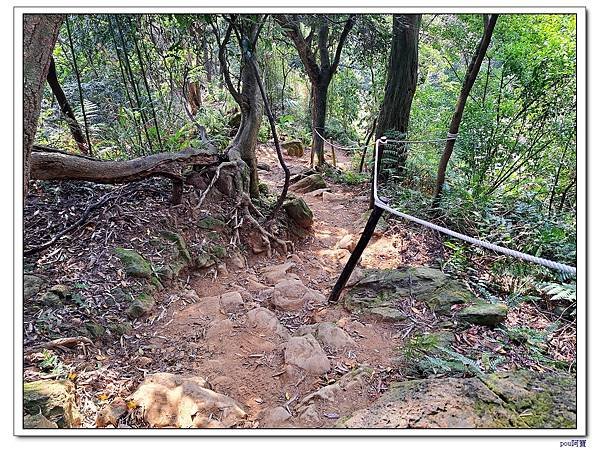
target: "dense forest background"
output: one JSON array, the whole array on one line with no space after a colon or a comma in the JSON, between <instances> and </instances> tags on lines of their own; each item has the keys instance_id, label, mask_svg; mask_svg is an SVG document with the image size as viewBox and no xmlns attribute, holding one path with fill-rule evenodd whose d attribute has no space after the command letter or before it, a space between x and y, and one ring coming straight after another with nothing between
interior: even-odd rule
<instances>
[{"instance_id":1,"label":"dense forest background","mask_svg":"<svg viewBox=\"0 0 600 450\"><path fill-rule=\"evenodd\" d=\"M536 255L575 265L576 164L575 89L575 17L567 15L508 15L500 17L466 105L455 150L449 165L442 203L436 208L429 207L442 146L436 143L414 144L407 154L406 173L390 184L388 191L406 212L425 214L460 231ZM106 159L127 159L163 151L176 151L204 145L200 136L207 136L218 148L225 148L235 135L240 119L237 104L224 83L221 64L225 63L235 85L240 86L241 49L232 38L219 55L228 21L215 16L175 15L71 15L62 26L53 54L56 78L66 95L79 131L79 145L69 129L73 122L63 113L48 83L45 88L36 143ZM361 165L362 146L371 142L383 102L389 67L388 55L393 32L391 15L358 15L341 50L339 64L327 91L325 138L353 149L353 168L339 175L348 183L366 182L372 163L372 150L366 151L366 162ZM455 15L424 15L418 24L418 77L410 114L410 125L402 137L412 139L444 138L473 52L482 34L481 15ZM256 42L256 57L269 103L281 135L310 145L313 139L311 79L295 46L276 19L266 18ZM327 49L333 53L348 17L303 16L298 23L305 36L324 28ZM458 242L448 242L455 254L450 263L459 270L468 270L470 249ZM543 270L513 261L508 267L502 260L494 270L508 271L520 276ZM272 138L268 120L261 120L257 141L266 143Z\"/></svg>"}]
</instances>

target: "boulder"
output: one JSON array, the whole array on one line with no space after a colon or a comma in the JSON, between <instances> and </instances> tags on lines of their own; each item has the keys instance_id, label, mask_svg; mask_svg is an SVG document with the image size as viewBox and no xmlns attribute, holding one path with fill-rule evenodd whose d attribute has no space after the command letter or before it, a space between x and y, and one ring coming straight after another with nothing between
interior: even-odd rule
<instances>
[{"instance_id":1,"label":"boulder","mask_svg":"<svg viewBox=\"0 0 600 450\"><path fill-rule=\"evenodd\" d=\"M225 395L216 392L208 388L208 383L202 377L179 375L167 373L157 373L147 376L131 397L138 407L142 408L144 418L152 428L169 427L189 428L212 427L232 427L236 425L246 417L246 412L236 401Z\"/></svg>"},{"instance_id":2,"label":"boulder","mask_svg":"<svg viewBox=\"0 0 600 450\"><path fill-rule=\"evenodd\" d=\"M327 187L327 186L321 174L320 173L316 173L305 177L294 183L290 187L290 191L300 193L307 193L318 189L322 189Z\"/></svg>"},{"instance_id":3,"label":"boulder","mask_svg":"<svg viewBox=\"0 0 600 450\"><path fill-rule=\"evenodd\" d=\"M44 284L44 280L37 276L25 274L23 277L23 294L24 300L28 300L40 292Z\"/></svg>"},{"instance_id":4,"label":"boulder","mask_svg":"<svg viewBox=\"0 0 600 450\"><path fill-rule=\"evenodd\" d=\"M401 314L393 312L389 308L395 309L401 299L411 297L424 302L438 314L450 314L452 305L463 303L472 303L476 299L468 290L456 281L451 279L440 270L428 267L409 268L388 270L373 270L365 271L365 276L349 289L344 298L345 305L349 310L366 314L371 313L377 316L388 317L393 320L402 320Z\"/></svg>"},{"instance_id":5,"label":"boulder","mask_svg":"<svg viewBox=\"0 0 600 450\"><path fill-rule=\"evenodd\" d=\"M281 144L282 148L286 151L289 156L302 157L304 152L304 147L301 141L297 140L292 140L290 141L286 141Z\"/></svg>"},{"instance_id":6,"label":"boulder","mask_svg":"<svg viewBox=\"0 0 600 450\"><path fill-rule=\"evenodd\" d=\"M354 428L575 428L575 380L567 375L522 371L493 374L482 381L478 378L434 378L393 383L387 392L369 407L357 411L337 422L337 426Z\"/></svg>"},{"instance_id":7,"label":"boulder","mask_svg":"<svg viewBox=\"0 0 600 450\"><path fill-rule=\"evenodd\" d=\"M299 226L304 229L310 229L313 223L313 214L312 212L306 203L302 198L296 198L287 200L283 203L283 207L289 217Z\"/></svg>"},{"instance_id":8,"label":"boulder","mask_svg":"<svg viewBox=\"0 0 600 450\"><path fill-rule=\"evenodd\" d=\"M313 374L320 375L329 371L331 367L329 360L327 356L317 341L311 334L303 336L291 337L285 345L284 356L285 362L296 366Z\"/></svg>"},{"instance_id":9,"label":"boulder","mask_svg":"<svg viewBox=\"0 0 600 450\"><path fill-rule=\"evenodd\" d=\"M44 428L51 427L47 421L53 422L59 428L75 428L81 426L81 416L77 408L75 396L75 387L71 381L41 380L23 384L23 402L24 414L30 416L24 425L36 426L43 425ZM44 418L36 417L41 414Z\"/></svg>"},{"instance_id":10,"label":"boulder","mask_svg":"<svg viewBox=\"0 0 600 450\"><path fill-rule=\"evenodd\" d=\"M121 261L127 275L140 278L151 278L153 274L152 266L145 258L135 251L122 248L116 248L114 251Z\"/></svg>"},{"instance_id":11,"label":"boulder","mask_svg":"<svg viewBox=\"0 0 600 450\"><path fill-rule=\"evenodd\" d=\"M507 305L503 304L479 303L468 306L460 311L457 315L458 319L468 323L487 326L494 327L506 320L508 309Z\"/></svg>"}]
</instances>

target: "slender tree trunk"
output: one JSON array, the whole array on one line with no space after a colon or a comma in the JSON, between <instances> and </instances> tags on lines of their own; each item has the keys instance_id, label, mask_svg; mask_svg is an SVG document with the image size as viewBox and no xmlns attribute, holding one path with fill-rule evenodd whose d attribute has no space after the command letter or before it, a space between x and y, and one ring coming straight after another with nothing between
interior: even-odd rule
<instances>
[{"instance_id":1,"label":"slender tree trunk","mask_svg":"<svg viewBox=\"0 0 600 450\"><path fill-rule=\"evenodd\" d=\"M48 83L58 103L62 113L65 117L72 135L80 151L84 154L89 154L86 139L82 130L75 116L72 108L59 82L56 71L55 62L51 57L47 78Z\"/></svg>"},{"instance_id":2,"label":"slender tree trunk","mask_svg":"<svg viewBox=\"0 0 600 450\"><path fill-rule=\"evenodd\" d=\"M37 129L37 124L41 107L44 86L46 81L51 59L52 52L57 39L60 27L64 19L64 15L34 14L25 14L23 18L23 166L23 194L25 199L27 195L30 172L31 152Z\"/></svg>"},{"instance_id":3,"label":"slender tree trunk","mask_svg":"<svg viewBox=\"0 0 600 450\"><path fill-rule=\"evenodd\" d=\"M484 30L483 35L477 49L473 55L470 63L468 67L449 128L449 135L457 135L459 130L467 99L474 84L480 69L483 60L490 43L492 34L499 14L493 14L489 16L484 16ZM456 139L450 139L447 142L439 163L435 190L434 193L434 206L438 205L444 183L447 166L453 152Z\"/></svg>"},{"instance_id":4,"label":"slender tree trunk","mask_svg":"<svg viewBox=\"0 0 600 450\"><path fill-rule=\"evenodd\" d=\"M329 83L330 79L324 81L313 87L312 92L313 92L312 111L312 123L314 128L323 136L325 136L325 126L327 107L327 99ZM313 131L313 136L311 152L317 159L316 165L321 166L325 163L324 150L324 142L322 138Z\"/></svg>"},{"instance_id":5,"label":"slender tree trunk","mask_svg":"<svg viewBox=\"0 0 600 450\"><path fill-rule=\"evenodd\" d=\"M250 170L250 196L254 198L259 197L258 180L257 159L255 151L263 113L259 88L251 66L245 62L242 72L242 86L241 95L245 102L240 106L241 110L241 121L236 135L231 143L231 147L238 147L241 159L247 164Z\"/></svg>"}]
</instances>

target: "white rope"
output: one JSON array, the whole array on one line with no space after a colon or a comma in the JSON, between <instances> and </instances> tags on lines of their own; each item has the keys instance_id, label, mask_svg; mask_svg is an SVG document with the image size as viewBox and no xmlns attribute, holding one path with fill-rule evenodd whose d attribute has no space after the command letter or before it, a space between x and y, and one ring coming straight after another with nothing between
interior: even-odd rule
<instances>
[{"instance_id":1,"label":"white rope","mask_svg":"<svg viewBox=\"0 0 600 450\"><path fill-rule=\"evenodd\" d=\"M316 128L313 128L314 132L325 142L331 146L338 149L347 150L360 150L366 148L366 146L352 147L346 147L335 144L334 144L321 135Z\"/></svg>"},{"instance_id":2,"label":"white rope","mask_svg":"<svg viewBox=\"0 0 600 450\"><path fill-rule=\"evenodd\" d=\"M375 205L395 215L456 238L463 240L472 244L500 253L538 264L549 268L572 274L576 274L576 268L574 267L552 261L547 259L541 258L497 245L468 236L424 220L412 216L401 212L391 207L379 198L378 193L378 185L377 181L378 173L378 163L379 143L385 144L386 140L384 136L376 141L375 148L374 187L374 200ZM457 138L455 136L445 139L440 139L437 141L444 141Z\"/></svg>"}]
</instances>

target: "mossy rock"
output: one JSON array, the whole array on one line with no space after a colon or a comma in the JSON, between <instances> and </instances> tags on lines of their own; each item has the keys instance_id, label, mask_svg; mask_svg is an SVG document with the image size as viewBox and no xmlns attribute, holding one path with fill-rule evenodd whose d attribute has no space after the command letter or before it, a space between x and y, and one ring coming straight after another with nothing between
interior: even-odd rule
<instances>
[{"instance_id":1,"label":"mossy rock","mask_svg":"<svg viewBox=\"0 0 600 450\"><path fill-rule=\"evenodd\" d=\"M320 173L316 173L305 177L294 183L290 186L290 190L294 192L301 193L306 193L311 192L318 189L322 189L328 187L323 177Z\"/></svg>"},{"instance_id":2,"label":"mossy rock","mask_svg":"<svg viewBox=\"0 0 600 450\"><path fill-rule=\"evenodd\" d=\"M283 207L287 214L292 220L295 223L299 226L304 229L310 229L313 223L313 214L312 212L306 203L302 198L295 198L290 200L286 200L283 204Z\"/></svg>"},{"instance_id":3,"label":"mossy rock","mask_svg":"<svg viewBox=\"0 0 600 450\"><path fill-rule=\"evenodd\" d=\"M480 302L469 306L460 311L457 315L457 318L462 321L473 324L494 327L506 320L508 309L507 305L503 304L494 304Z\"/></svg>"},{"instance_id":4,"label":"mossy rock","mask_svg":"<svg viewBox=\"0 0 600 450\"><path fill-rule=\"evenodd\" d=\"M388 322L396 322L405 320L406 316L400 311L396 308L385 306L381 306L377 307L373 307L369 308L365 311L368 315L373 316L376 320Z\"/></svg>"},{"instance_id":5,"label":"mossy rock","mask_svg":"<svg viewBox=\"0 0 600 450\"><path fill-rule=\"evenodd\" d=\"M38 294L42 289L45 283L43 279L37 276L33 275L25 274L23 277L23 294L24 300L28 300Z\"/></svg>"},{"instance_id":6,"label":"mossy rock","mask_svg":"<svg viewBox=\"0 0 600 450\"><path fill-rule=\"evenodd\" d=\"M89 322L85 324L84 330L84 334L88 336L92 339L95 340L99 339L104 336L106 330L102 325L96 322Z\"/></svg>"},{"instance_id":7,"label":"mossy rock","mask_svg":"<svg viewBox=\"0 0 600 450\"><path fill-rule=\"evenodd\" d=\"M194 264L197 269L204 269L212 266L216 263L214 259L210 254L206 253L201 253L201 254L195 257L195 259Z\"/></svg>"},{"instance_id":8,"label":"mossy rock","mask_svg":"<svg viewBox=\"0 0 600 450\"><path fill-rule=\"evenodd\" d=\"M130 276L140 278L145 278L150 279L153 274L152 266L148 261L137 252L119 247L114 250L115 254L119 257L124 267L125 272Z\"/></svg>"},{"instance_id":9,"label":"mossy rock","mask_svg":"<svg viewBox=\"0 0 600 450\"><path fill-rule=\"evenodd\" d=\"M36 416L40 414L46 419L54 423L60 428L74 428L80 426L81 422L81 417L76 405L75 394L75 387L71 381L41 380L23 384L23 406L25 415ZM32 421L28 420L27 424L33 425Z\"/></svg>"},{"instance_id":10,"label":"mossy rock","mask_svg":"<svg viewBox=\"0 0 600 450\"><path fill-rule=\"evenodd\" d=\"M213 256L218 259L223 259L227 255L227 251L226 247L217 244L213 244L210 248L209 253Z\"/></svg>"},{"instance_id":11,"label":"mossy rock","mask_svg":"<svg viewBox=\"0 0 600 450\"><path fill-rule=\"evenodd\" d=\"M135 298L132 303L129 307L126 312L128 317L132 319L139 318L151 312L155 305L155 301L152 296L146 293L142 293Z\"/></svg>"},{"instance_id":12,"label":"mossy rock","mask_svg":"<svg viewBox=\"0 0 600 450\"><path fill-rule=\"evenodd\" d=\"M424 302L435 312L443 314L449 314L451 306L458 303L472 302L476 299L468 290L436 268L427 267L384 270L372 270L366 271L365 276L360 280L345 294L344 301L346 308L352 311L363 312L366 308L381 307L393 307L397 300L411 297Z\"/></svg>"},{"instance_id":13,"label":"mossy rock","mask_svg":"<svg viewBox=\"0 0 600 450\"><path fill-rule=\"evenodd\" d=\"M227 229L227 224L221 220L217 218L211 216L207 216L202 219L198 222L198 225L201 229L213 231L222 232Z\"/></svg>"},{"instance_id":14,"label":"mossy rock","mask_svg":"<svg viewBox=\"0 0 600 450\"><path fill-rule=\"evenodd\" d=\"M46 306L51 307L55 307L59 306L63 303L63 299L55 293L48 291L44 293L44 294L41 298L41 303Z\"/></svg>"},{"instance_id":15,"label":"mossy rock","mask_svg":"<svg viewBox=\"0 0 600 450\"><path fill-rule=\"evenodd\" d=\"M281 146L287 153L290 156L300 157L303 156L304 150L304 146L302 142L298 140L291 140L289 141L282 142Z\"/></svg>"},{"instance_id":16,"label":"mossy rock","mask_svg":"<svg viewBox=\"0 0 600 450\"><path fill-rule=\"evenodd\" d=\"M175 243L178 251L178 256L182 259L188 263L192 261L192 258L188 249L186 242L180 234L170 231L166 230L162 230L160 233L162 237L173 243Z\"/></svg>"},{"instance_id":17,"label":"mossy rock","mask_svg":"<svg viewBox=\"0 0 600 450\"><path fill-rule=\"evenodd\" d=\"M576 428L576 385L575 378L567 374L555 373L543 373L520 370L519 371L495 373L484 379L485 384L519 415L520 426L531 428Z\"/></svg>"},{"instance_id":18,"label":"mossy rock","mask_svg":"<svg viewBox=\"0 0 600 450\"><path fill-rule=\"evenodd\" d=\"M112 323L107 326L108 330L115 336L119 337L123 335L130 335L133 330L131 323L127 322L119 322L117 323Z\"/></svg>"},{"instance_id":19,"label":"mossy rock","mask_svg":"<svg viewBox=\"0 0 600 450\"><path fill-rule=\"evenodd\" d=\"M378 428L517 428L533 429L546 428L576 428L576 391L574 378L565 374L543 373L520 370L512 372L500 372L485 378L434 378L392 383L386 393L368 407L338 421L337 427Z\"/></svg>"}]
</instances>

